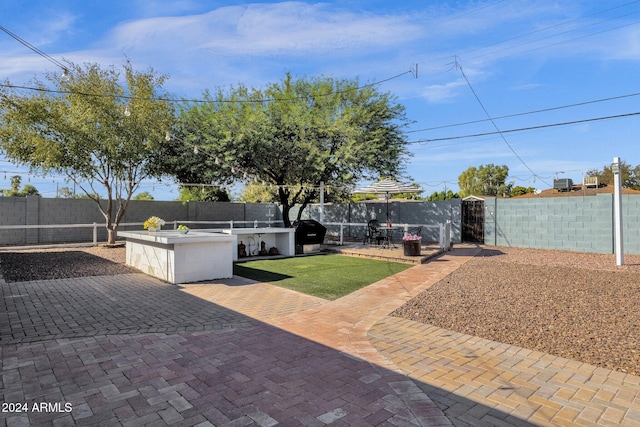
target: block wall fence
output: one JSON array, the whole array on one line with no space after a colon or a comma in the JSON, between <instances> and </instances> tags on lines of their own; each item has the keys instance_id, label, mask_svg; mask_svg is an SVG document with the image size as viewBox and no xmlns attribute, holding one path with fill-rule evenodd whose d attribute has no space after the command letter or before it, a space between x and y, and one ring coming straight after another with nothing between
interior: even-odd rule
<instances>
[{"instance_id":1,"label":"block wall fence","mask_svg":"<svg viewBox=\"0 0 640 427\"><path fill-rule=\"evenodd\" d=\"M142 201L131 201L121 223L141 223L154 214L168 222L179 221L258 221L267 223L269 210L273 214L272 221L282 220L280 210L276 204L259 204L224 202L211 203L205 202ZM106 242L107 234L104 225L105 221L94 201L87 199L44 198L33 196L29 197L0 197L0 226L17 225L91 224L95 222L98 226L98 242ZM93 228L64 228L32 228L0 229L0 246L11 245L77 242L91 242L93 238ZM120 230L142 229L140 224L136 226L121 226ZM214 225L188 225L197 228L215 228Z\"/></svg>"},{"instance_id":2,"label":"block wall fence","mask_svg":"<svg viewBox=\"0 0 640 427\"><path fill-rule=\"evenodd\" d=\"M613 196L609 194L597 195L598 196L512 199L485 198L485 245L564 250L580 252L614 253L615 243ZM622 195L623 236L624 254L640 254L640 195Z\"/></svg>"},{"instance_id":3,"label":"block wall fence","mask_svg":"<svg viewBox=\"0 0 640 427\"><path fill-rule=\"evenodd\" d=\"M389 220L394 224L409 224L437 226L448 221L452 222L452 243L461 243L461 209L462 203L460 199L432 202L417 201L389 202L388 206L389 214ZM325 204L324 209L324 223L366 223L372 219L378 219L381 223L385 223L387 218L387 205L383 200L373 202L361 202L345 204ZM302 219L313 219L319 221L320 217L320 204L311 204L303 211ZM439 228L434 228L423 228L422 234L424 242L439 242ZM364 236L365 229L361 226L346 226L345 231L345 237L359 239ZM339 226L327 226L329 232L338 233ZM298 209L292 209L291 217L297 216Z\"/></svg>"},{"instance_id":4,"label":"block wall fence","mask_svg":"<svg viewBox=\"0 0 640 427\"><path fill-rule=\"evenodd\" d=\"M599 195L598 196L512 199L485 198L484 245L566 250L581 252L614 253L613 195ZM223 202L131 201L122 223L140 223L152 215L160 216L167 221L254 221L267 222L269 213L273 214L272 221L282 220L281 210L277 204L266 204ZM32 197L0 197L0 225L98 224L98 242L107 241L103 218L93 201L85 199L63 199ZM454 200L434 202L389 202L389 218L393 224L410 224L437 225L448 221L452 222L452 243L461 243L462 200ZM92 241L93 230L88 228L55 228L33 229L16 228L12 229L0 229L0 246L14 245ZM386 204L382 201L342 204L325 204L324 209L324 223L365 223L373 217L386 222ZM624 252L628 254L640 254L640 196L627 195L622 197ZM320 205L312 204L303 211L302 219L320 219ZM364 233L363 226L346 226L344 236L359 239ZM423 231L424 241L438 242L438 230L426 227ZM337 234L339 226L328 226L329 232ZM120 230L139 229L139 226L123 226ZM295 206L290 213L293 221L298 211Z\"/></svg>"}]
</instances>

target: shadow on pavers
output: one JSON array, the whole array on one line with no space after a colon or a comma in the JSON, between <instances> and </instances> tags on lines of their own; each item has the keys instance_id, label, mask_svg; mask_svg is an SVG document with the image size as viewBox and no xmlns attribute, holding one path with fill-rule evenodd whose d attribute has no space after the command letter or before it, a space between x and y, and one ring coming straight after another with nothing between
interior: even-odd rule
<instances>
[{"instance_id":1,"label":"shadow on pavers","mask_svg":"<svg viewBox=\"0 0 640 427\"><path fill-rule=\"evenodd\" d=\"M56 424L95 425L99 423L170 425L176 423L191 425L207 422L218 425L234 422L244 425L395 425L472 425L475 420L488 424L528 425L525 421L469 401L478 419L466 413L457 414L446 399L429 385L280 329L180 291L179 287L139 274L126 275L9 283L0 286L6 309L0 313L0 340L2 355L2 386L0 398L3 402L25 402L31 409L33 404L50 403L52 410L2 413L8 425L51 425ZM457 397L451 404L465 399Z\"/></svg>"}]
</instances>

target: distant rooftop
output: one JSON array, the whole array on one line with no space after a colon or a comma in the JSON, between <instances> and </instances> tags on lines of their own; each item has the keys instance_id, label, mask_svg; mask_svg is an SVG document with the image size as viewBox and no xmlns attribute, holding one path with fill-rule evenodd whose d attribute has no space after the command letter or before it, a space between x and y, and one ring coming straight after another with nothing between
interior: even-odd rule
<instances>
[{"instance_id":1,"label":"distant rooftop","mask_svg":"<svg viewBox=\"0 0 640 427\"><path fill-rule=\"evenodd\" d=\"M582 196L592 196L600 194L614 194L614 187L606 184L601 184L596 187L588 185L575 184L568 190L564 191L553 188L544 190L537 194L533 193L528 193L523 195L512 197L513 198L525 198L548 197L559 197ZM640 191L622 187L622 195L640 195Z\"/></svg>"}]
</instances>

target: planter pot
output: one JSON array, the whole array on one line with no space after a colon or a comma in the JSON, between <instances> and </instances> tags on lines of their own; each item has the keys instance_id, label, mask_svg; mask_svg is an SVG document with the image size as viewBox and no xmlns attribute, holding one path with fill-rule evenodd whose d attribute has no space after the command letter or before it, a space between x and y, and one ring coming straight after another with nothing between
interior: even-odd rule
<instances>
[{"instance_id":1,"label":"planter pot","mask_svg":"<svg viewBox=\"0 0 640 427\"><path fill-rule=\"evenodd\" d=\"M413 241L403 241L404 256L420 256L421 254L421 242L420 240L417 240Z\"/></svg>"}]
</instances>

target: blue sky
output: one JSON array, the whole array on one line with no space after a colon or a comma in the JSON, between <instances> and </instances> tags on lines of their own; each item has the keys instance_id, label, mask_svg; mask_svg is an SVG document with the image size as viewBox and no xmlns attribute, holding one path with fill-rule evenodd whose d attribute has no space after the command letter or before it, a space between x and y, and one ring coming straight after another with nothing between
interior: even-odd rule
<instances>
[{"instance_id":1,"label":"blue sky","mask_svg":"<svg viewBox=\"0 0 640 427\"><path fill-rule=\"evenodd\" d=\"M511 183L543 189L552 186L554 175L580 182L586 170L603 167L618 156L632 165L640 164L639 134L640 124L640 67L640 1L400 1L255 2L186 0L182 1L140 0L80 1L32 0L26 8L22 2L0 0L0 24L56 59L120 66L128 57L139 70L149 67L171 76L164 88L177 97L200 98L204 90L241 84L258 87L281 80L284 75L359 78L362 83L382 82L378 89L395 94L413 123L407 135L413 156L407 165L407 180L419 183L427 194L447 188L457 191L457 178L466 168L491 163L509 166ZM22 85L47 71L56 71L56 66L0 31L0 80ZM6 172L7 179L0 188L9 188L8 177L20 171L24 182L34 184L45 197L55 197L57 187L69 186L61 177L29 175L23 170L0 158L0 173ZM178 193L167 179L164 184L146 181L141 191L150 191L157 200L174 200Z\"/></svg>"}]
</instances>

